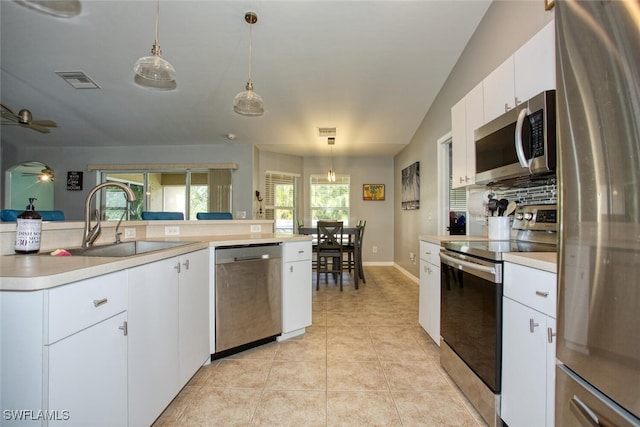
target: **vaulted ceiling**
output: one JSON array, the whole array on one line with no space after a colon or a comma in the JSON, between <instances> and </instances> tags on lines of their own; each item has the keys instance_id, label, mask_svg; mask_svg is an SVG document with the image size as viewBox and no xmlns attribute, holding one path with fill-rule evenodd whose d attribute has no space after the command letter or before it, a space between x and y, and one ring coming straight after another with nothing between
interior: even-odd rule
<instances>
[{"instance_id":1,"label":"vaulted ceiling","mask_svg":"<svg viewBox=\"0 0 640 427\"><path fill-rule=\"evenodd\" d=\"M60 0L81 6L79 14L67 18L52 16L29 6L30 0L0 1L1 49L0 102L15 111L28 107L35 120L52 119L59 125L46 135L20 126L0 126L2 142L15 145L86 146L229 144L256 144L261 149L298 155L327 155L327 139L318 136L318 127L337 127L334 155L394 155L408 144L465 46L490 4L490 0L394 1L212 1L160 0L159 41L165 59L171 62L178 73L174 90L151 89L135 83L133 65L139 57L148 55L155 38L156 1ZM253 79L255 90L265 101L265 114L259 117L244 117L232 112L233 97L244 88L248 75L249 25L243 20L246 11L256 11L259 20L253 27ZM81 70L98 85L98 89L75 89L56 73Z\"/></svg>"}]
</instances>

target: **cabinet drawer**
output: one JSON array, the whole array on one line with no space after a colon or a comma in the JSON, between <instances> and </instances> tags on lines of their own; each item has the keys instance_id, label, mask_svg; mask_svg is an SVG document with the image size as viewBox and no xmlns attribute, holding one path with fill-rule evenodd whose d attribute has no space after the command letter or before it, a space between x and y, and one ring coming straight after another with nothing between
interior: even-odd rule
<instances>
[{"instance_id":1,"label":"cabinet drawer","mask_svg":"<svg viewBox=\"0 0 640 427\"><path fill-rule=\"evenodd\" d=\"M303 242L288 243L284 244L284 249L283 254L284 258L284 262L291 262L305 260L312 260L312 248L311 241L305 241Z\"/></svg>"},{"instance_id":2,"label":"cabinet drawer","mask_svg":"<svg viewBox=\"0 0 640 427\"><path fill-rule=\"evenodd\" d=\"M556 302L557 296L556 279L557 275L553 273L512 263L504 262L504 296L537 310L554 318L556 317Z\"/></svg>"},{"instance_id":3,"label":"cabinet drawer","mask_svg":"<svg viewBox=\"0 0 640 427\"><path fill-rule=\"evenodd\" d=\"M93 278L54 288L49 291L49 326L48 337L44 339L49 344L97 323L127 309L127 274L125 270Z\"/></svg>"},{"instance_id":4,"label":"cabinet drawer","mask_svg":"<svg viewBox=\"0 0 640 427\"><path fill-rule=\"evenodd\" d=\"M434 265L439 266L440 264L440 260L439 255L441 247L440 245L424 241L420 241L420 259L424 260Z\"/></svg>"}]
</instances>

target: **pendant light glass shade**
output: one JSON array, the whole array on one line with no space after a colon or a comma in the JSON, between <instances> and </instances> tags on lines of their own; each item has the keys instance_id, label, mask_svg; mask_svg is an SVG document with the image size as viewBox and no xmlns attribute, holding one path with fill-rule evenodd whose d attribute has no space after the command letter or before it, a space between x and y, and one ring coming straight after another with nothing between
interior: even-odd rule
<instances>
[{"instance_id":1,"label":"pendant light glass shade","mask_svg":"<svg viewBox=\"0 0 640 427\"><path fill-rule=\"evenodd\" d=\"M245 88L246 90L237 94L234 99L233 108L236 113L246 116L261 116L264 112L264 103L262 97L253 91L253 85L251 77L252 67L252 25L257 22L257 15L253 12L247 12L245 15L245 21L250 25L249 50L249 77Z\"/></svg>"},{"instance_id":2,"label":"pendant light glass shade","mask_svg":"<svg viewBox=\"0 0 640 427\"><path fill-rule=\"evenodd\" d=\"M250 79L246 86L246 90L237 94L234 99L233 108L236 113L247 116L261 116L264 112L264 104L261 96L253 91L253 85Z\"/></svg>"},{"instance_id":3,"label":"pendant light glass shade","mask_svg":"<svg viewBox=\"0 0 640 427\"><path fill-rule=\"evenodd\" d=\"M151 50L151 55L143 57L137 60L134 66L134 72L142 78L157 82L172 81L176 79L176 71L170 62L162 58L162 52L158 40L159 3L159 0L157 2L156 27L156 35L154 43Z\"/></svg>"}]
</instances>

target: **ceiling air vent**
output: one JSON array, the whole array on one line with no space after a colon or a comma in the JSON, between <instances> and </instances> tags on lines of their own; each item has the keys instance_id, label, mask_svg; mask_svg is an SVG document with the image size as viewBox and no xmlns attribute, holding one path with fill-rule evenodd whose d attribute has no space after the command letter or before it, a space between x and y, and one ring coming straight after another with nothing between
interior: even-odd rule
<instances>
[{"instance_id":1,"label":"ceiling air vent","mask_svg":"<svg viewBox=\"0 0 640 427\"><path fill-rule=\"evenodd\" d=\"M328 140L328 145L335 145L335 138L333 137L329 137Z\"/></svg>"},{"instance_id":2,"label":"ceiling air vent","mask_svg":"<svg viewBox=\"0 0 640 427\"><path fill-rule=\"evenodd\" d=\"M336 135L336 128L334 127L319 127L318 129L319 137L335 137Z\"/></svg>"},{"instance_id":3,"label":"ceiling air vent","mask_svg":"<svg viewBox=\"0 0 640 427\"><path fill-rule=\"evenodd\" d=\"M90 78L82 72L79 71L75 72L55 72L72 86L77 89L99 89L99 86Z\"/></svg>"}]
</instances>

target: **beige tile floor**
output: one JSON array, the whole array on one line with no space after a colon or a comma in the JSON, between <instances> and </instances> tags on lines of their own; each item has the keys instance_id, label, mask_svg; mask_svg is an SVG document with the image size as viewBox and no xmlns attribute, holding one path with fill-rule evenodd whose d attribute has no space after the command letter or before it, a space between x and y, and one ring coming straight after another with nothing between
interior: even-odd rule
<instances>
[{"instance_id":1,"label":"beige tile floor","mask_svg":"<svg viewBox=\"0 0 640 427\"><path fill-rule=\"evenodd\" d=\"M153 427L168 426L481 426L485 424L439 365L439 349L418 324L418 285L394 267L365 267L366 282L356 291L348 275L344 275L345 285L342 293L330 278L328 286L321 278L320 290L313 293L313 324L304 335L287 341L270 343L214 362L201 368L155 423Z\"/></svg>"}]
</instances>

